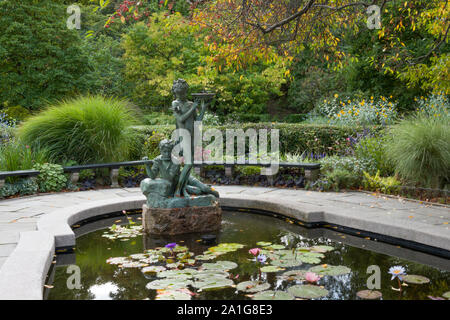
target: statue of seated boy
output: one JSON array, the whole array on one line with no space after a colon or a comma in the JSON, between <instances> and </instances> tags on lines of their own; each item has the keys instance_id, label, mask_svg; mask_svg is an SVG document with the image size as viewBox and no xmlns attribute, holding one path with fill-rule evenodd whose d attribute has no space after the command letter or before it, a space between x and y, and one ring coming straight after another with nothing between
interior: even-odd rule
<instances>
[{"instance_id":1,"label":"statue of seated boy","mask_svg":"<svg viewBox=\"0 0 450 320\"><path fill-rule=\"evenodd\" d=\"M206 206L213 205L219 195L216 191L193 177L189 177L186 188L190 194L199 196L190 198L188 197L175 197L175 192L180 179L180 172L181 166L177 158L172 155L172 149L182 140L174 141L176 142L165 139L160 142L159 147L161 154L153 160L153 166L146 164L146 171L149 178L144 179L140 185L141 190L147 198L147 206L154 208L176 208L192 206ZM142 160L149 160L145 156Z\"/></svg>"}]
</instances>

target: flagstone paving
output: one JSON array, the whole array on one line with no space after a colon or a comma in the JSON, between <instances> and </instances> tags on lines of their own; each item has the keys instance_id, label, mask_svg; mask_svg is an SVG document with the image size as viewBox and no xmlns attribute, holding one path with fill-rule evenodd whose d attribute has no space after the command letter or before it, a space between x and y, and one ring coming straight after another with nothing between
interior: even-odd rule
<instances>
[{"instance_id":1,"label":"flagstone paving","mask_svg":"<svg viewBox=\"0 0 450 320\"><path fill-rule=\"evenodd\" d=\"M377 222L381 224L402 226L406 230L412 232L419 231L442 236L442 248L449 250L450 244L450 232L449 228L450 216L450 207L412 201L358 192L343 192L339 193L327 192L317 192L301 190L238 186L219 186L215 188L220 192L223 204L227 205L234 201L240 201L259 200L276 205L290 205L311 212L324 212L331 219L335 214L339 222L338 217L365 219L370 223ZM139 188L118 188L109 189L37 195L5 200L0 200L0 269L19 241L20 232L37 230L37 223L41 217L52 212L72 206L108 199L116 200L130 197L143 196ZM402 238L402 233L397 235Z\"/></svg>"}]
</instances>

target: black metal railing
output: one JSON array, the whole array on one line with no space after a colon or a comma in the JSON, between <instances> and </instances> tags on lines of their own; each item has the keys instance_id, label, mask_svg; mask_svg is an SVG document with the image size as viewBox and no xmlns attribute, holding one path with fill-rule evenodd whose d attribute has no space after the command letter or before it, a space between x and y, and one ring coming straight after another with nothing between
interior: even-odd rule
<instances>
[{"instance_id":1,"label":"black metal railing","mask_svg":"<svg viewBox=\"0 0 450 320\"><path fill-rule=\"evenodd\" d=\"M70 173L70 179L73 184L77 183L79 178L79 174L81 170L108 168L110 169L111 187L119 187L118 179L119 175L119 169L122 167L130 167L154 163L152 160L140 160L136 161L118 162L112 163L94 164L80 165L67 167L63 167L64 173ZM229 163L206 161L204 162L194 162L194 169L197 174L203 175L203 169L205 166L218 165L225 167L225 176L233 176L235 166L253 166L268 167L272 165L269 163L254 163L246 161L245 163ZM316 180L318 177L320 169L320 164L316 163L293 163L283 162L278 164L279 167L305 168L305 176L307 180ZM0 188L4 186L6 178L11 177L32 177L37 176L41 173L36 170L23 170L19 171L0 171ZM273 175L269 175L269 181L273 181Z\"/></svg>"}]
</instances>

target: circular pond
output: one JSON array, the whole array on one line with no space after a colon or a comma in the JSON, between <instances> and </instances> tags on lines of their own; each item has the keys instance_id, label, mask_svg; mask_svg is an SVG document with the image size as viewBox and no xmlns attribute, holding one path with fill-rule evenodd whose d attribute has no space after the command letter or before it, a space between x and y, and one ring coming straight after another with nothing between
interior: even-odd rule
<instances>
[{"instance_id":1,"label":"circular pond","mask_svg":"<svg viewBox=\"0 0 450 320\"><path fill-rule=\"evenodd\" d=\"M206 234L191 234L167 237L142 235L139 216L117 218L111 218L75 229L77 237L75 253L58 255L56 264L50 274L45 295L47 299L217 299L225 300L262 299L345 299L377 298L386 299L429 299L448 295L450 275L448 260L427 255L365 239L349 236L325 229L307 229L290 221L285 221L268 216L238 212L223 212L222 230L212 234L217 236L215 243L204 244L201 237ZM397 277L392 280L394 266L400 266L408 276L400 275L402 282ZM378 283L381 289L367 292L367 285Z\"/></svg>"}]
</instances>

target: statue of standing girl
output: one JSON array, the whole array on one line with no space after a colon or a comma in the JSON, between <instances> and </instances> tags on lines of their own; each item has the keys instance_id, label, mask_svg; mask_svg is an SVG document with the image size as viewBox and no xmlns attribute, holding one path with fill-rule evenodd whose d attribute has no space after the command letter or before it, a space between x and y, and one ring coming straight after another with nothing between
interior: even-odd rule
<instances>
[{"instance_id":1,"label":"statue of standing girl","mask_svg":"<svg viewBox=\"0 0 450 320\"><path fill-rule=\"evenodd\" d=\"M200 113L197 115L198 102L187 101L187 96L189 87L186 81L182 79L179 79L174 81L172 89L175 99L172 103L172 108L176 121L176 129L183 129L189 132L190 141L182 141L183 153L187 150L190 152L190 156L183 154L184 158L187 160L181 173L179 183L177 187L175 195L185 197L189 196L186 187L193 165L194 155L194 125L195 121L202 121L207 105L204 101L202 101Z\"/></svg>"}]
</instances>

